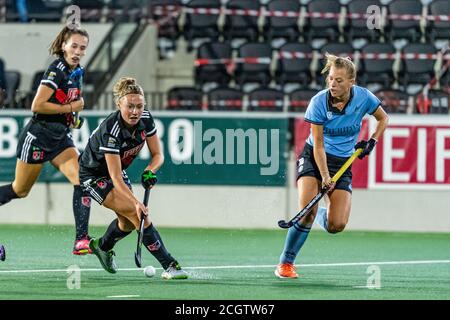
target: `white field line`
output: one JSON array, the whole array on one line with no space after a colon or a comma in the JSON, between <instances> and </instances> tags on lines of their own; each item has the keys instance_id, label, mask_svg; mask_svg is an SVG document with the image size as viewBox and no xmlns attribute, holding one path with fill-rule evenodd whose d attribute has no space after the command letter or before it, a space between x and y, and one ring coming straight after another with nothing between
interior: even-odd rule
<instances>
[{"instance_id":1,"label":"white field line","mask_svg":"<svg viewBox=\"0 0 450 320\"><path fill-rule=\"evenodd\" d=\"M113 295L111 296L107 296L107 298L133 298L140 297L140 295Z\"/></svg>"},{"instance_id":2,"label":"white field line","mask_svg":"<svg viewBox=\"0 0 450 320\"><path fill-rule=\"evenodd\" d=\"M354 266L377 265L405 265L428 264L450 264L450 260L418 260L414 261L383 261L361 262L337 263L304 264L297 264L296 266L301 268L308 267L341 267ZM183 268L187 270L200 270L223 269L246 269L251 268L255 269L260 268L275 268L277 265L230 265L228 266L209 266L187 267ZM24 269L20 270L0 270L0 274L34 273L43 273L66 272L74 272L67 269ZM88 268L79 270L82 272L94 272L105 271L101 268ZM143 271L144 268L119 268L118 271ZM154 268L157 270L162 270L162 268Z\"/></svg>"}]
</instances>

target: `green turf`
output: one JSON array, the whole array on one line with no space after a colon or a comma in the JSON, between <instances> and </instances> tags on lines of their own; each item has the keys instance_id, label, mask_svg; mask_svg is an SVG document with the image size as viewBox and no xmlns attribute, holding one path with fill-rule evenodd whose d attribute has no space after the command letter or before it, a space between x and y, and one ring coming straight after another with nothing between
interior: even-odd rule
<instances>
[{"instance_id":1,"label":"green turf","mask_svg":"<svg viewBox=\"0 0 450 320\"><path fill-rule=\"evenodd\" d=\"M107 296L135 295L129 299L259 299L281 300L290 299L450 299L450 234L352 232L348 231L335 235L330 235L320 231L313 231L296 262L302 266L297 267L301 278L294 280L276 279L273 272L283 245L286 231L194 229L159 229L169 250L190 273L190 280L167 281L160 279L161 269L157 269L157 275L153 278L146 278L140 270L121 270L113 276L102 270L81 271L81 289L67 289L68 273L64 271L73 264L83 269L101 269L100 264L95 256L73 256L71 252L74 229L70 226L30 226L0 225L0 241L7 247L7 260L0 263L0 299L114 299ZM116 259L119 268L134 268L134 253L136 238L134 232L116 246ZM448 260L443 263L411 264L378 264L381 275L381 289L367 289L367 281L370 276L367 272L370 262L417 261L424 260ZM144 248L143 253L143 264L161 268L156 260ZM12 270L55 270L51 272L10 273ZM106 227L91 227L91 235L101 235ZM316 265L321 264L353 263L352 262L368 263L363 265ZM228 268L225 266L253 266L249 268ZM194 270L188 267L203 267Z\"/></svg>"}]
</instances>

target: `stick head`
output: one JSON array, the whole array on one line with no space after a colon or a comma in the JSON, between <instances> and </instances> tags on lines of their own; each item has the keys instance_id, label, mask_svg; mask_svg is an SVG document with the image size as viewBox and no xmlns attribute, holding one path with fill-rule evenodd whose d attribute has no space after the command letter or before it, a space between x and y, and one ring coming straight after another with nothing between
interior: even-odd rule
<instances>
[{"instance_id":1,"label":"stick head","mask_svg":"<svg viewBox=\"0 0 450 320\"><path fill-rule=\"evenodd\" d=\"M141 268L142 267L141 258L140 251L138 254L136 251L135 256L135 263L138 268Z\"/></svg>"},{"instance_id":2,"label":"stick head","mask_svg":"<svg viewBox=\"0 0 450 320\"><path fill-rule=\"evenodd\" d=\"M278 222L278 226L281 228L286 229L291 227L292 225L292 223L288 222L287 222L284 220L279 220Z\"/></svg>"}]
</instances>

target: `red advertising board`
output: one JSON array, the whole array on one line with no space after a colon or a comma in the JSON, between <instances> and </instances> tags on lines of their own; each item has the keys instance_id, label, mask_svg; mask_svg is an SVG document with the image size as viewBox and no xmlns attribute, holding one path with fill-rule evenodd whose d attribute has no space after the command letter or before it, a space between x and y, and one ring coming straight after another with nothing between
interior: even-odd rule
<instances>
[{"instance_id":1,"label":"red advertising board","mask_svg":"<svg viewBox=\"0 0 450 320\"><path fill-rule=\"evenodd\" d=\"M389 125L370 157L355 161L353 167L353 188L386 189L450 189L450 118L435 116L411 116L390 116ZM309 124L302 119L297 119L295 125L295 143L297 156L301 151L309 133ZM370 133L374 132L376 125L376 120L372 118L363 119L363 125L359 139L367 139Z\"/></svg>"}]
</instances>

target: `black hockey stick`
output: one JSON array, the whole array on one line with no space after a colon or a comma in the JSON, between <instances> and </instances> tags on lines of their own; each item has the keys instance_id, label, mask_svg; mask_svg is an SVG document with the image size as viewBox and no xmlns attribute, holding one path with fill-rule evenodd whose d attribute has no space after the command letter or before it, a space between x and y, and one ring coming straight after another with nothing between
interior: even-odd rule
<instances>
[{"instance_id":1,"label":"black hockey stick","mask_svg":"<svg viewBox=\"0 0 450 320\"><path fill-rule=\"evenodd\" d=\"M324 186L319 193L299 212L289 221L281 220L278 221L278 226L284 229L292 227L295 223L301 219L312 210L312 209L323 197L330 189ZM336 174L332 177L332 181L335 183L349 167L353 162L359 155L364 149L357 149L352 155L342 166Z\"/></svg>"},{"instance_id":2,"label":"black hockey stick","mask_svg":"<svg viewBox=\"0 0 450 320\"><path fill-rule=\"evenodd\" d=\"M143 241L143 237L144 227L145 216L143 212L141 212L140 223L140 225L138 233L138 237L137 246L135 254L135 262L137 267L141 268L142 264L141 254L141 250ZM145 207L147 207L150 193L150 189L145 189L144 199L143 203Z\"/></svg>"}]
</instances>

